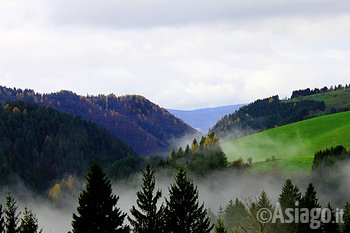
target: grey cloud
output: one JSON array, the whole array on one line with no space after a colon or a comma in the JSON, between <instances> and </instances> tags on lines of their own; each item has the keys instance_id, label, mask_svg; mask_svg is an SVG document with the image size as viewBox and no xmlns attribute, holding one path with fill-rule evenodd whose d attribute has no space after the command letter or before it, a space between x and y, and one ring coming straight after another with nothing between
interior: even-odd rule
<instances>
[{"instance_id":1,"label":"grey cloud","mask_svg":"<svg viewBox=\"0 0 350 233\"><path fill-rule=\"evenodd\" d=\"M323 17L329 15L337 15L347 13L350 9L350 2L346 0L325 0L321 1L313 0L301 0L287 1L269 0L265 1L255 0L248 1L240 0L192 0L188 1L180 0L131 0L127 1L119 0L107 0L103 1L87 0L55 0L51 6L53 20L58 24L80 25L100 27L108 27L127 28L134 27L138 28L160 26L174 26L207 23L215 23L223 21L240 22L254 20L261 20L266 18L277 17L295 16L300 17Z\"/></svg>"}]
</instances>

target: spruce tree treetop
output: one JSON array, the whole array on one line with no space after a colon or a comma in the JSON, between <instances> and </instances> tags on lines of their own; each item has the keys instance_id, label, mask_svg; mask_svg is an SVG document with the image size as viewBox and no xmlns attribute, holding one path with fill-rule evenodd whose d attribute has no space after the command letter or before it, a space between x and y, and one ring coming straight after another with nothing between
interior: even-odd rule
<instances>
[{"instance_id":1,"label":"spruce tree treetop","mask_svg":"<svg viewBox=\"0 0 350 233\"><path fill-rule=\"evenodd\" d=\"M97 162L93 162L86 177L86 186L80 195L79 200L79 205L77 209L79 215L73 214L73 220L72 225L73 229L73 233L104 233L125 232L129 232L129 229L123 225L124 220L126 215L117 207L118 198L112 192L112 186L110 181L106 177L106 175Z\"/></svg>"},{"instance_id":2,"label":"spruce tree treetop","mask_svg":"<svg viewBox=\"0 0 350 233\"><path fill-rule=\"evenodd\" d=\"M155 185L155 171L148 165L142 173L143 179L142 190L137 193L137 205L140 210L139 210L134 206L132 207L131 212L133 218L128 218L130 222L133 227L133 232L138 233L158 233L163 232L163 226L164 228L163 219L163 213L164 209L162 205L158 210L157 207L157 201L161 198L162 194L160 190L157 190L154 195Z\"/></svg>"},{"instance_id":3,"label":"spruce tree treetop","mask_svg":"<svg viewBox=\"0 0 350 233\"><path fill-rule=\"evenodd\" d=\"M300 202L301 200L301 193L298 187L294 185L290 179L288 179L282 189L282 192L279 198L279 201L283 209L290 208L294 208L296 204L296 202Z\"/></svg>"},{"instance_id":4,"label":"spruce tree treetop","mask_svg":"<svg viewBox=\"0 0 350 233\"><path fill-rule=\"evenodd\" d=\"M38 221L37 217L34 214L31 209L25 208L19 229L19 233L41 233L42 231L43 230L39 230Z\"/></svg>"},{"instance_id":5,"label":"spruce tree treetop","mask_svg":"<svg viewBox=\"0 0 350 233\"><path fill-rule=\"evenodd\" d=\"M336 218L334 209L332 208L330 202L327 207L330 211L330 213L326 213L331 215L326 217L329 219L331 219L332 220L328 223L324 223L323 226L323 233L340 233L340 229L339 225L336 222ZM343 231L346 232L348 231Z\"/></svg>"},{"instance_id":6,"label":"spruce tree treetop","mask_svg":"<svg viewBox=\"0 0 350 233\"><path fill-rule=\"evenodd\" d=\"M14 198L9 192L6 197L6 208L5 212L6 222L5 220L6 233L17 233L18 231L18 227L19 215L17 212L18 207Z\"/></svg>"},{"instance_id":7,"label":"spruce tree treetop","mask_svg":"<svg viewBox=\"0 0 350 233\"><path fill-rule=\"evenodd\" d=\"M215 231L215 233L227 233L227 231L224 225L224 224L223 220L219 218L217 224L216 224L214 229Z\"/></svg>"},{"instance_id":8,"label":"spruce tree treetop","mask_svg":"<svg viewBox=\"0 0 350 233\"><path fill-rule=\"evenodd\" d=\"M306 192L303 198L302 197L301 206L304 208L312 209L313 208L319 208L321 207L318 201L318 199L316 191L314 185L311 183L310 183L307 188Z\"/></svg>"},{"instance_id":9,"label":"spruce tree treetop","mask_svg":"<svg viewBox=\"0 0 350 233\"><path fill-rule=\"evenodd\" d=\"M310 210L317 208L320 208L321 206L318 201L317 194L317 193L313 184L311 183L310 183L307 188L305 195L302 198L300 208L306 208ZM308 233L311 231L310 226L310 224L304 224L300 223L298 227L298 233ZM317 229L313 229L312 232L317 233L321 233L322 231L321 227ZM317 220L321 220L320 218L318 219L314 219Z\"/></svg>"},{"instance_id":10,"label":"spruce tree treetop","mask_svg":"<svg viewBox=\"0 0 350 233\"><path fill-rule=\"evenodd\" d=\"M166 208L165 212L166 224L167 232L186 233L208 233L212 230L213 226L211 226L210 220L207 215L207 212L204 207L204 203L200 206L198 200L199 194L197 189L194 185L192 181L187 178L186 170L180 169L177 174L175 179L175 183L170 186L169 191L169 199L166 200Z\"/></svg>"}]
</instances>

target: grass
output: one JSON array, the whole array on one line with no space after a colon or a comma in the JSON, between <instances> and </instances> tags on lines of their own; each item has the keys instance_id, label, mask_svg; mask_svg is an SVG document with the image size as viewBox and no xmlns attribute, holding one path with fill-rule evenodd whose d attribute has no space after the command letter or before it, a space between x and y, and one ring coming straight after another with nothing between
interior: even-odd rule
<instances>
[{"instance_id":1,"label":"grass","mask_svg":"<svg viewBox=\"0 0 350 233\"><path fill-rule=\"evenodd\" d=\"M350 149L350 111L315 118L280 127L268 130L248 136L232 141L222 143L223 149L228 157L229 162L241 158L246 161L250 156L253 160L253 168L257 170L270 170L273 168L287 172L297 173L304 172L309 173L311 170L314 153L333 146L342 145ZM274 161L266 162L266 159L271 158L273 156L278 160Z\"/></svg>"},{"instance_id":2,"label":"grass","mask_svg":"<svg viewBox=\"0 0 350 233\"><path fill-rule=\"evenodd\" d=\"M301 97L294 99L288 101L308 100L323 101L324 101L328 109L332 107L337 108L349 108L350 106L350 101L349 103L350 97L350 89L345 89L347 90L341 90L330 92L323 93L307 96Z\"/></svg>"}]
</instances>

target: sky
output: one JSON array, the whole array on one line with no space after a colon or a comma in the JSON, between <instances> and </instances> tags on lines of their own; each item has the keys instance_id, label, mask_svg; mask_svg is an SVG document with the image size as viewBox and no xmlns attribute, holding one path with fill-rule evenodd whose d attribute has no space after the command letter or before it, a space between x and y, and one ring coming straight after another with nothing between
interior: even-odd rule
<instances>
[{"instance_id":1,"label":"sky","mask_svg":"<svg viewBox=\"0 0 350 233\"><path fill-rule=\"evenodd\" d=\"M133 94L140 94L163 107L177 109L191 109L245 103L277 94L282 98L290 96L294 89L311 88L350 83L350 0L143 0L0 0L0 85L21 88L29 88L42 93L70 90L82 95L91 95L115 93L116 95Z\"/></svg>"}]
</instances>

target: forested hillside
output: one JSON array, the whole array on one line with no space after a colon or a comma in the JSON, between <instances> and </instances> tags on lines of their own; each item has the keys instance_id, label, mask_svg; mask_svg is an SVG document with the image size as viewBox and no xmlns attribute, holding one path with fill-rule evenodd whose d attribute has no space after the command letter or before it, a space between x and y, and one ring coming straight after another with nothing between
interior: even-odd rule
<instances>
[{"instance_id":1,"label":"forested hillside","mask_svg":"<svg viewBox=\"0 0 350 233\"><path fill-rule=\"evenodd\" d=\"M220 136L226 136L230 134L234 137L245 135L254 132L303 120L322 113L326 107L324 102L310 100L306 100L295 102L288 102L280 100L278 96L273 96L273 97L255 101L255 102L241 108L237 111L224 117L213 127L212 131Z\"/></svg>"},{"instance_id":2,"label":"forested hillside","mask_svg":"<svg viewBox=\"0 0 350 233\"><path fill-rule=\"evenodd\" d=\"M71 174L82 175L93 160L99 161L103 166L108 167L114 162L127 156L132 157L136 156L132 149L122 141L116 138L106 130L99 128L95 123L84 121L79 118L57 111L47 107L40 107L35 104L26 102L15 102L13 103L6 103L4 106L0 105L0 185L4 185L14 178L19 177L28 186L38 191L43 191L47 189L54 180L61 179L64 174Z\"/></svg>"},{"instance_id":3,"label":"forested hillside","mask_svg":"<svg viewBox=\"0 0 350 233\"><path fill-rule=\"evenodd\" d=\"M169 140L179 138L187 134L197 133L196 131L181 120L173 116L169 112L141 96L132 95L119 97L111 94L107 96L104 95L83 97L68 91L62 91L57 93L47 94L40 94L36 93L32 90L10 89L11 88L0 87L0 102L4 104L8 100L14 101L15 100L27 101L37 103L43 106L49 106L59 111L71 114L96 123L100 126L109 130L113 135L118 137L129 144L137 152L143 155L167 151L170 144Z\"/></svg>"}]
</instances>

